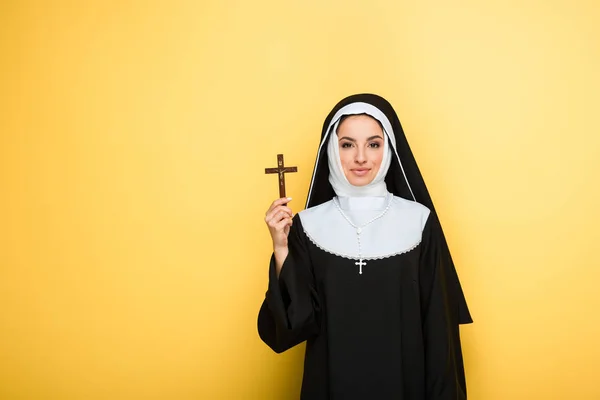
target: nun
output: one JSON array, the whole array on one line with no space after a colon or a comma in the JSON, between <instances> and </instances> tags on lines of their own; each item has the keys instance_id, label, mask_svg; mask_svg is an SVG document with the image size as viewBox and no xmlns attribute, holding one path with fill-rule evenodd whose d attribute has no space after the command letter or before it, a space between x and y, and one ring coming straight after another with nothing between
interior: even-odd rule
<instances>
[{"instance_id":1,"label":"nun","mask_svg":"<svg viewBox=\"0 0 600 400\"><path fill-rule=\"evenodd\" d=\"M341 100L325 119L305 209L294 215L286 198L276 200L268 209L265 219L273 241L273 253L270 260L268 289L258 316L258 331L261 338L273 351L280 353L306 340L304 370L300 398L304 400L384 400L466 400L466 385L458 325L473 322L433 203L393 107L382 97L372 94L356 94Z\"/></svg>"}]
</instances>

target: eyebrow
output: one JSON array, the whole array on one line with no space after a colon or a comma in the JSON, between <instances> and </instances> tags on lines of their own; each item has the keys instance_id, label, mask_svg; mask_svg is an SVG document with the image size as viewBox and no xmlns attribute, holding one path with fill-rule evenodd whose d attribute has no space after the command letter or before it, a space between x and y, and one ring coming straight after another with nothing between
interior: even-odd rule
<instances>
[{"instance_id":1,"label":"eyebrow","mask_svg":"<svg viewBox=\"0 0 600 400\"><path fill-rule=\"evenodd\" d=\"M367 137L367 141L369 141L375 139L383 139L382 137L378 135L375 135L368 138ZM352 142L356 142L356 140L352 138L344 136L338 140L347 140Z\"/></svg>"}]
</instances>

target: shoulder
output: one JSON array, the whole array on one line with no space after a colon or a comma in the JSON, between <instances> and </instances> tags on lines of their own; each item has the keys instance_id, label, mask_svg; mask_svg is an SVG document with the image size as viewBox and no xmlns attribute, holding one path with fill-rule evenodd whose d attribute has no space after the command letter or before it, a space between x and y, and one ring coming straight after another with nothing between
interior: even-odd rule
<instances>
[{"instance_id":1,"label":"shoulder","mask_svg":"<svg viewBox=\"0 0 600 400\"><path fill-rule=\"evenodd\" d=\"M394 196L392 201L391 208L392 213L403 220L408 219L415 221L419 221L422 229L425 227L431 213L430 209L424 205L415 201L402 198L403 197Z\"/></svg>"},{"instance_id":2,"label":"shoulder","mask_svg":"<svg viewBox=\"0 0 600 400\"><path fill-rule=\"evenodd\" d=\"M300 220L306 221L310 221L316 219L322 218L326 214L331 211L334 206L333 199L326 202L316 206L311 207L307 209L301 211L297 214Z\"/></svg>"},{"instance_id":3,"label":"shoulder","mask_svg":"<svg viewBox=\"0 0 600 400\"><path fill-rule=\"evenodd\" d=\"M427 214L430 212L429 208L422 204L415 201L396 196L394 196L392 202L395 207L414 212Z\"/></svg>"}]
</instances>

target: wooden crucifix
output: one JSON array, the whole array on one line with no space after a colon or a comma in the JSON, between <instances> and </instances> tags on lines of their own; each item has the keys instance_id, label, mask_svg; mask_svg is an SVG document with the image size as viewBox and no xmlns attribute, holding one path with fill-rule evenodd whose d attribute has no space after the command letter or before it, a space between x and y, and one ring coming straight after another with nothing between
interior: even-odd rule
<instances>
[{"instance_id":1,"label":"wooden crucifix","mask_svg":"<svg viewBox=\"0 0 600 400\"><path fill-rule=\"evenodd\" d=\"M288 172L297 172L297 167L284 167L284 158L282 153L277 155L278 164L278 168L265 168L265 174L272 174L276 173L279 174L279 192L280 198L286 197L285 184L285 179L284 174Z\"/></svg>"}]
</instances>

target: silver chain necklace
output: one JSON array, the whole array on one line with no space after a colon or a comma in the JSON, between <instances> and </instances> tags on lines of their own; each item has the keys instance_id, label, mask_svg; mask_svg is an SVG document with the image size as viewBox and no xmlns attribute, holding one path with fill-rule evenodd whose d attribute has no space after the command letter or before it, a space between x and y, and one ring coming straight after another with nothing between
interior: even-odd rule
<instances>
[{"instance_id":1,"label":"silver chain necklace","mask_svg":"<svg viewBox=\"0 0 600 400\"><path fill-rule=\"evenodd\" d=\"M362 274L362 267L367 263L363 261L361 249L360 235L361 235L363 229L370 224L384 216L388 211L391 205L393 195L389 194L385 197L388 197L387 205L383 212L377 216L373 218L364 224L360 226L355 225L342 210L340 206L338 198L336 196L333 200L333 202L340 213L344 218L351 226L355 228L357 236L358 246L358 255L359 261L354 263L359 267L359 274Z\"/></svg>"}]
</instances>

